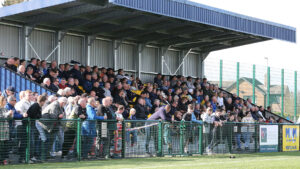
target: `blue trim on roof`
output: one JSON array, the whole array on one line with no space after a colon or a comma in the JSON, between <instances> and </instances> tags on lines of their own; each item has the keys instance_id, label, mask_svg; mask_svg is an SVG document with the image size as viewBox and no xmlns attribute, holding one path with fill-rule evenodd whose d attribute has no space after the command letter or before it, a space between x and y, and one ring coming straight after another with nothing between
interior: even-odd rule
<instances>
[{"instance_id":1,"label":"blue trim on roof","mask_svg":"<svg viewBox=\"0 0 300 169\"><path fill-rule=\"evenodd\" d=\"M223 28L254 35L269 38L282 40L292 42L296 42L296 28L275 23L251 17L246 16L223 10L216 8L211 7L197 3L185 0L109 0L109 2L115 5L121 6L138 10L152 13L171 17L195 22Z\"/></svg>"},{"instance_id":2,"label":"blue trim on roof","mask_svg":"<svg viewBox=\"0 0 300 169\"><path fill-rule=\"evenodd\" d=\"M62 4L72 2L77 0L30 0L32 1L28 1L13 5L0 8L0 18L13 15L31 11L49 7Z\"/></svg>"}]
</instances>

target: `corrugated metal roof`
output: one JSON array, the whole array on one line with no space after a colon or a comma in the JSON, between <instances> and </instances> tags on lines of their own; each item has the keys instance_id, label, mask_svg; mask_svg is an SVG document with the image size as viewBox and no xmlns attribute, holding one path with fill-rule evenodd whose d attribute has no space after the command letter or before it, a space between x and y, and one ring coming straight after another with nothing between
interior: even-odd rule
<instances>
[{"instance_id":1,"label":"corrugated metal roof","mask_svg":"<svg viewBox=\"0 0 300 169\"><path fill-rule=\"evenodd\" d=\"M178 49L183 50L193 49L205 53L264 41L272 39L278 39L296 43L296 29L291 27L241 15L234 13L183 0L79 0L32 0L27 2L0 8L0 20L18 24L54 30L61 30L74 33L95 36L99 36L111 39L120 39L143 44L147 44L157 46L171 46Z\"/></svg>"},{"instance_id":2,"label":"corrugated metal roof","mask_svg":"<svg viewBox=\"0 0 300 169\"><path fill-rule=\"evenodd\" d=\"M292 42L296 42L296 29L292 27L263 20L238 14L231 12L215 8L185 0L109 0L110 3L121 6L134 9L161 15L177 18L210 25L245 33L247 33L264 37L278 39L287 41Z\"/></svg>"}]
</instances>

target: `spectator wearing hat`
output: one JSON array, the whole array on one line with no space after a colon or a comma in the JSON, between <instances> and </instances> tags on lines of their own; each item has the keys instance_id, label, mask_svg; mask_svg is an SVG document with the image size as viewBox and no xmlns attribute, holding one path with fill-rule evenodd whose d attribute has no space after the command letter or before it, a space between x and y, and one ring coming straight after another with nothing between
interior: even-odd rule
<instances>
[{"instance_id":1,"label":"spectator wearing hat","mask_svg":"<svg viewBox=\"0 0 300 169\"><path fill-rule=\"evenodd\" d=\"M2 96L4 96L6 98L10 96L15 96L16 91L14 87L10 86L6 89L6 90L2 92Z\"/></svg>"}]
</instances>

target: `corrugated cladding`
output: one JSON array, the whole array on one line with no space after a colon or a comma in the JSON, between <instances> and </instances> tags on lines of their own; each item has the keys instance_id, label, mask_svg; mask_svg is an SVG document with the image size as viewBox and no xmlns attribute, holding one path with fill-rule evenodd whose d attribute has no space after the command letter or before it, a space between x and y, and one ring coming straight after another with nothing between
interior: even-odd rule
<instances>
[{"instance_id":1,"label":"corrugated cladding","mask_svg":"<svg viewBox=\"0 0 300 169\"><path fill-rule=\"evenodd\" d=\"M58 44L54 44L56 43L55 33L46 31L34 30L30 36L29 37L29 42L30 42L37 53L42 60L46 59L46 58L52 51L56 46ZM31 48L32 47L28 46L28 57L30 58L35 57L33 58L37 58L37 57L34 52ZM53 52L53 54L47 59L50 60L55 60L57 59L56 54L58 52Z\"/></svg>"},{"instance_id":2,"label":"corrugated cladding","mask_svg":"<svg viewBox=\"0 0 300 169\"><path fill-rule=\"evenodd\" d=\"M5 56L10 57L12 56L17 57L21 57L21 55L19 49L19 29L21 29L17 27L4 25L0 24L0 53L1 53Z\"/></svg>"},{"instance_id":3,"label":"corrugated cladding","mask_svg":"<svg viewBox=\"0 0 300 169\"><path fill-rule=\"evenodd\" d=\"M180 63L179 64L180 60L180 52L178 51L172 51L168 50L165 55L164 58L164 59L166 63L165 65L164 63L163 74L171 75L169 74L172 73L171 74L175 73L175 72L178 67ZM181 74L181 73L180 69L176 74ZM167 68L166 64L167 64L171 72L169 72L168 68Z\"/></svg>"},{"instance_id":4,"label":"corrugated cladding","mask_svg":"<svg viewBox=\"0 0 300 169\"><path fill-rule=\"evenodd\" d=\"M137 46L133 44L127 44L123 43L119 46L117 56L117 65L118 69L131 70L136 70L135 60L137 53Z\"/></svg>"},{"instance_id":5,"label":"corrugated cladding","mask_svg":"<svg viewBox=\"0 0 300 169\"><path fill-rule=\"evenodd\" d=\"M72 60L74 60L84 64L86 63L86 58L84 55L83 46L84 42L84 38L79 36L67 35L66 35L63 40L61 46L61 56L60 63L68 63Z\"/></svg>"},{"instance_id":6,"label":"corrugated cladding","mask_svg":"<svg viewBox=\"0 0 300 169\"><path fill-rule=\"evenodd\" d=\"M156 62L157 64L157 59L159 59L159 50L158 48L150 47L145 47L142 53L141 70L147 72L157 72L157 67Z\"/></svg>"},{"instance_id":7,"label":"corrugated cladding","mask_svg":"<svg viewBox=\"0 0 300 169\"><path fill-rule=\"evenodd\" d=\"M198 75L198 73L197 73L199 69L198 70L198 66L202 66L199 63L200 56L197 54L190 53L187 57L184 62L184 69L185 69L184 71L186 76L190 76L197 77Z\"/></svg>"},{"instance_id":8,"label":"corrugated cladding","mask_svg":"<svg viewBox=\"0 0 300 169\"><path fill-rule=\"evenodd\" d=\"M153 79L157 76L155 74L151 74L141 73L141 75L140 79L141 79L143 83L152 82L155 80Z\"/></svg>"},{"instance_id":9,"label":"corrugated cladding","mask_svg":"<svg viewBox=\"0 0 300 169\"><path fill-rule=\"evenodd\" d=\"M91 47L91 56L90 54L91 62L90 60L91 66L96 65L99 67L108 67L112 68L113 66L113 46L111 41L101 40L95 40Z\"/></svg>"},{"instance_id":10,"label":"corrugated cladding","mask_svg":"<svg viewBox=\"0 0 300 169\"><path fill-rule=\"evenodd\" d=\"M274 38L278 39L292 42L296 42L296 32L295 28L290 27L254 18L215 8L210 7L196 3L180 0L110 0L110 2L116 5L122 6L134 9L153 13L176 18L182 19L199 23L206 24L236 31L269 38Z\"/></svg>"}]
</instances>

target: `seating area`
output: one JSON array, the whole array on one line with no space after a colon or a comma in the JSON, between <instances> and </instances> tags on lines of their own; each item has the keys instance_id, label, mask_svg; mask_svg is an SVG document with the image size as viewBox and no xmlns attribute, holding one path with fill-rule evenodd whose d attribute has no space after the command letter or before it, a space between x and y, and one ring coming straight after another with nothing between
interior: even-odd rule
<instances>
[{"instance_id":1,"label":"seating area","mask_svg":"<svg viewBox=\"0 0 300 169\"><path fill-rule=\"evenodd\" d=\"M57 158L64 160L75 159L82 160L96 157L103 158L111 158L120 157L122 152L122 157L135 157L182 153L186 154L209 153L218 152L220 145L226 146L229 152L234 151L256 151L258 148L256 143L258 136L256 131L238 131L233 135L227 131L230 123L234 123L238 128L242 128L238 123L245 123L247 127L249 123L284 123L283 119L278 119L274 116L266 116L266 110L251 103L251 99L245 100L220 89L215 85L208 82L206 78L198 78L186 77L179 75L167 77L158 73L154 79L153 83L144 83L137 77L126 75L122 69L116 71L111 68L100 68L81 65L76 60L69 63L57 65L56 61L52 61L48 67L46 61L33 58L29 62L16 58L9 58L3 66L22 77L35 82L56 94L52 95L46 93L40 94L34 90L16 91L15 86L10 86L1 92L1 122L4 128L0 132L7 132L1 143L1 160L3 165L11 162L7 161L11 155L21 163L34 163ZM25 132L30 125L30 133ZM6 142L11 146L5 147ZM162 140L162 145L157 139ZM17 103L16 94L19 99ZM202 136L202 131L204 135L203 141Z\"/></svg>"}]
</instances>

